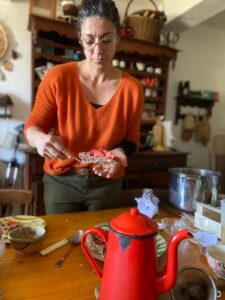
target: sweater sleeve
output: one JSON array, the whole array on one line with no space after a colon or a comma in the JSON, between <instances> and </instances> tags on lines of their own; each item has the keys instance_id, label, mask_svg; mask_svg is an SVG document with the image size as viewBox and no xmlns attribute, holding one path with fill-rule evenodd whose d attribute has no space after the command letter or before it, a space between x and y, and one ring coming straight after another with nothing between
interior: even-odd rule
<instances>
[{"instance_id":1,"label":"sweater sleeve","mask_svg":"<svg viewBox=\"0 0 225 300\"><path fill-rule=\"evenodd\" d=\"M56 84L56 76L57 70L55 66L54 68L49 71L41 82L39 86L35 101L35 104L31 113L25 125L24 132L30 127L34 126L38 127L46 133L48 133L52 126L56 116L57 110L56 95L57 91Z\"/></svg>"},{"instance_id":2,"label":"sweater sleeve","mask_svg":"<svg viewBox=\"0 0 225 300\"><path fill-rule=\"evenodd\" d=\"M127 156L128 156L134 153L137 147L136 143L129 141L125 140L123 141L115 147L118 148L122 148Z\"/></svg>"}]
</instances>

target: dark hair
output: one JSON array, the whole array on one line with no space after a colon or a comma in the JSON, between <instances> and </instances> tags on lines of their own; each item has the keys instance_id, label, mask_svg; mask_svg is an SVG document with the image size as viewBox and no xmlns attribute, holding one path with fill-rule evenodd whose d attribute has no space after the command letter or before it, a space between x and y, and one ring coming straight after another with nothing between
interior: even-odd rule
<instances>
[{"instance_id":1,"label":"dark hair","mask_svg":"<svg viewBox=\"0 0 225 300\"><path fill-rule=\"evenodd\" d=\"M117 32L117 34L120 30L120 18L118 10L113 0L83 0L79 9L77 23L77 29L79 34L81 30L81 25L84 20L89 17L94 16L103 17L111 21L115 27Z\"/></svg>"}]
</instances>

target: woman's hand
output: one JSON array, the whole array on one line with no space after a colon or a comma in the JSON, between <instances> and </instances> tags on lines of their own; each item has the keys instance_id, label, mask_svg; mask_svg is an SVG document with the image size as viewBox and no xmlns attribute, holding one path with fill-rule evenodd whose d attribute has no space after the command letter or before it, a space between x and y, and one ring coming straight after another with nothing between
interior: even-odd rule
<instances>
[{"instance_id":1,"label":"woman's hand","mask_svg":"<svg viewBox=\"0 0 225 300\"><path fill-rule=\"evenodd\" d=\"M93 169L96 175L107 178L112 178L116 173L121 165L124 167L127 167L127 157L122 149L118 148L117 148L110 151L114 159L109 162L101 163L102 164L97 164L95 168Z\"/></svg>"},{"instance_id":2,"label":"woman's hand","mask_svg":"<svg viewBox=\"0 0 225 300\"><path fill-rule=\"evenodd\" d=\"M36 146L38 152L41 156L52 159L61 159L63 160L70 157L68 153L66 151L64 147L62 139L58 136L53 135L49 134L46 134L40 138L37 143Z\"/></svg>"},{"instance_id":3,"label":"woman's hand","mask_svg":"<svg viewBox=\"0 0 225 300\"><path fill-rule=\"evenodd\" d=\"M27 139L30 145L36 148L39 154L43 157L49 158L52 159L64 159L69 158L71 157L67 151L65 150L62 139L58 136L57 136L50 134L46 134L38 128L36 127L32 127L27 129L26 134Z\"/></svg>"}]
</instances>

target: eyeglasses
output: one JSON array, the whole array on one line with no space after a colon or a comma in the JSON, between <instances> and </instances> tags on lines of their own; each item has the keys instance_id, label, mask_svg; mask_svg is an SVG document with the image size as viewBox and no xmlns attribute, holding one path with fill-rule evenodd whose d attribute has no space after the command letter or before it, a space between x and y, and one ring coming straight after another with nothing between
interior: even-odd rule
<instances>
[{"instance_id":1,"label":"eyeglasses","mask_svg":"<svg viewBox=\"0 0 225 300\"><path fill-rule=\"evenodd\" d=\"M107 49L109 49L114 47L116 45L117 39L116 37L107 37L97 40L92 38L86 37L88 38L82 38L81 36L80 41L80 43L85 50L90 51L94 50L94 49L98 43L102 48Z\"/></svg>"}]
</instances>

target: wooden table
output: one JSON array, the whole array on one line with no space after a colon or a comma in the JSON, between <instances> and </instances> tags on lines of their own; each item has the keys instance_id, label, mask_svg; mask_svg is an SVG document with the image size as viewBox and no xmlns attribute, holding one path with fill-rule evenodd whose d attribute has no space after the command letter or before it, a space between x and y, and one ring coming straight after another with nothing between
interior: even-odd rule
<instances>
[{"instance_id":1,"label":"wooden table","mask_svg":"<svg viewBox=\"0 0 225 300\"><path fill-rule=\"evenodd\" d=\"M20 255L13 249L8 247L3 257L0 257L0 286L3 290L4 294L4 300L62 300L80 300L95 299L94 294L94 288L100 286L100 281L90 266L83 253L80 246L76 246L68 256L61 268L54 268L54 263L64 252L68 246L67 245L45 257L42 256L38 253L34 255L24 257ZM112 217L116 216L127 210L127 208L118 209L103 211L71 213L72 214L48 215L43 217L47 223L47 231L46 236L43 242L43 248L69 236L77 229L87 229L92 226L100 223L109 221ZM198 266L210 273L212 275L211 271L204 256L201 255L197 245L185 240L179 245L179 269L183 266ZM172 217L175 215L165 209L160 209L160 215L155 219L158 220L167 216ZM220 290L222 290L222 299L225 299L225 293L224 282L217 281ZM169 294L160 296L159 299L171 299ZM160 260L160 264L165 263Z\"/></svg>"}]
</instances>

